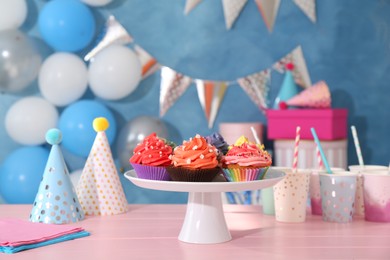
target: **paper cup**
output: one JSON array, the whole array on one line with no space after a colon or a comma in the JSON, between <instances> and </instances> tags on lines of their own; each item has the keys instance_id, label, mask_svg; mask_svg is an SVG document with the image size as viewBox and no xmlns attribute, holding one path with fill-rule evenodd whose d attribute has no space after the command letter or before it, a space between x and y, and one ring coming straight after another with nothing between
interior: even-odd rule
<instances>
[{"instance_id":1,"label":"paper cup","mask_svg":"<svg viewBox=\"0 0 390 260\"><path fill-rule=\"evenodd\" d=\"M370 171L371 172L363 172L363 193L365 209L365 220L369 221L380 222L390 222L390 171L378 171L374 172Z\"/></svg>"},{"instance_id":2,"label":"paper cup","mask_svg":"<svg viewBox=\"0 0 390 260\"><path fill-rule=\"evenodd\" d=\"M366 165L363 167L359 165L350 165L348 169L352 172L358 173L357 179L357 183L355 199L355 213L353 213L357 216L364 216L365 208L364 210L363 189L363 179L362 174L363 170L367 175L370 172L381 170L387 170L388 168L387 166L377 165Z\"/></svg>"},{"instance_id":3,"label":"paper cup","mask_svg":"<svg viewBox=\"0 0 390 260\"><path fill-rule=\"evenodd\" d=\"M310 198L311 209L312 215L322 215L321 195L320 190L320 182L319 173L326 173L326 170L320 169L312 169L310 180L309 194ZM336 172L345 171L345 169L341 168L331 168L332 172Z\"/></svg>"},{"instance_id":4,"label":"paper cup","mask_svg":"<svg viewBox=\"0 0 390 260\"><path fill-rule=\"evenodd\" d=\"M269 188L262 189L260 192L261 196L262 206L262 210L263 214L268 215L275 215L274 195L274 192L273 187L269 187ZM288 171L291 172L291 168L285 167L271 167L271 169L279 171L286 172Z\"/></svg>"},{"instance_id":5,"label":"paper cup","mask_svg":"<svg viewBox=\"0 0 390 260\"><path fill-rule=\"evenodd\" d=\"M329 222L347 223L352 221L352 218L354 210L354 204L356 189L357 174L346 171L331 174L325 173L320 173L320 186L322 202L322 212L323 220Z\"/></svg>"},{"instance_id":6,"label":"paper cup","mask_svg":"<svg viewBox=\"0 0 390 260\"><path fill-rule=\"evenodd\" d=\"M290 168L286 173L286 177L281 181L274 186L274 192L275 214L276 220L282 222L304 222L306 218L306 209L309 187L310 178L311 170L307 170L299 169L297 173L293 173Z\"/></svg>"}]
</instances>

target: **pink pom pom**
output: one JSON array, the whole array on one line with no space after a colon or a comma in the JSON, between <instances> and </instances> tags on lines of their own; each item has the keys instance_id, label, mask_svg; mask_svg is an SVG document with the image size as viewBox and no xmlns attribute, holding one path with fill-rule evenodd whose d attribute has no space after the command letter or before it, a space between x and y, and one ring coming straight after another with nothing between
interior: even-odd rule
<instances>
[{"instance_id":1,"label":"pink pom pom","mask_svg":"<svg viewBox=\"0 0 390 260\"><path fill-rule=\"evenodd\" d=\"M281 101L279 104L279 108L282 110L286 110L288 107L289 106L285 103L287 102Z\"/></svg>"},{"instance_id":2,"label":"pink pom pom","mask_svg":"<svg viewBox=\"0 0 390 260\"><path fill-rule=\"evenodd\" d=\"M286 69L290 71L292 71L294 68L294 64L292 63L287 63L285 66Z\"/></svg>"}]
</instances>

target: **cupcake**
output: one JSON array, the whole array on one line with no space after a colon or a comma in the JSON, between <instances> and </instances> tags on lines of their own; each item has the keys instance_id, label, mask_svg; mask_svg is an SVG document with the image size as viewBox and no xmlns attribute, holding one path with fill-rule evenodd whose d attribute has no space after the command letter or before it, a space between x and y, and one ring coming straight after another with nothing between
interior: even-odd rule
<instances>
[{"instance_id":1,"label":"cupcake","mask_svg":"<svg viewBox=\"0 0 390 260\"><path fill-rule=\"evenodd\" d=\"M242 136L237 140L235 144L230 147L228 152L222 159L222 167L223 173L226 179L231 182L250 181L257 180L261 180L264 176L272 162L271 156L264 150L264 146L257 145L248 141L246 137Z\"/></svg>"},{"instance_id":2,"label":"cupcake","mask_svg":"<svg viewBox=\"0 0 390 260\"><path fill-rule=\"evenodd\" d=\"M136 172L138 177L143 179L160 180L170 180L169 174L167 172L166 168L171 165L171 158L173 149L171 143L167 143L165 139L157 137L156 133L153 133L144 139L142 143L138 144L135 148L133 152L133 156L128 160L133 167Z\"/></svg>"},{"instance_id":3,"label":"cupcake","mask_svg":"<svg viewBox=\"0 0 390 260\"><path fill-rule=\"evenodd\" d=\"M188 141L183 141L183 144L174 149L172 157L172 166L167 168L169 174L172 180L176 181L199 182L211 182L220 170L217 159L218 151L215 147L207 143L206 139L197 134L196 136Z\"/></svg>"},{"instance_id":4,"label":"cupcake","mask_svg":"<svg viewBox=\"0 0 390 260\"><path fill-rule=\"evenodd\" d=\"M228 148L229 146L222 136L218 133L215 132L215 133L205 137L206 141L210 144L214 146L218 149L219 153L219 157L223 157L221 156L224 155L228 152Z\"/></svg>"}]
</instances>

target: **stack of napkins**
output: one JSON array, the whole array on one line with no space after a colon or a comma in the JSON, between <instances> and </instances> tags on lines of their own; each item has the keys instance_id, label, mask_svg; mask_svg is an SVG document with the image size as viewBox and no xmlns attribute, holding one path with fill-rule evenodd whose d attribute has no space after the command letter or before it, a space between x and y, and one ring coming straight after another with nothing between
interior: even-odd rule
<instances>
[{"instance_id":1,"label":"stack of napkins","mask_svg":"<svg viewBox=\"0 0 390 260\"><path fill-rule=\"evenodd\" d=\"M24 250L35 248L56 243L83 237L91 235L82 228L69 225L62 225L35 223L18 219L0 219L0 252L11 254Z\"/></svg>"}]
</instances>

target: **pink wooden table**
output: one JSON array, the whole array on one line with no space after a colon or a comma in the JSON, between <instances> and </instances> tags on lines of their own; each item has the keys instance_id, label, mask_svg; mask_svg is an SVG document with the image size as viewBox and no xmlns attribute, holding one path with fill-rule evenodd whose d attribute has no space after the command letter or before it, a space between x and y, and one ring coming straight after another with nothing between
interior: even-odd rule
<instances>
[{"instance_id":1,"label":"pink wooden table","mask_svg":"<svg viewBox=\"0 0 390 260\"><path fill-rule=\"evenodd\" d=\"M90 232L91 236L74 240L8 255L0 253L0 259L38 259L42 260L79 259L174 259L246 259L374 259L390 259L390 223L381 223L367 222L360 218L349 224L340 224L323 222L320 216L308 215L306 222L297 224L280 223L275 221L273 216L262 215L260 206L224 205L224 210L227 224L233 239L226 243L206 245L189 244L177 240L185 215L186 205L130 205L128 213L120 215L103 217L87 217L83 222L75 223ZM32 205L0 205L0 217L11 217L28 219Z\"/></svg>"}]
</instances>

